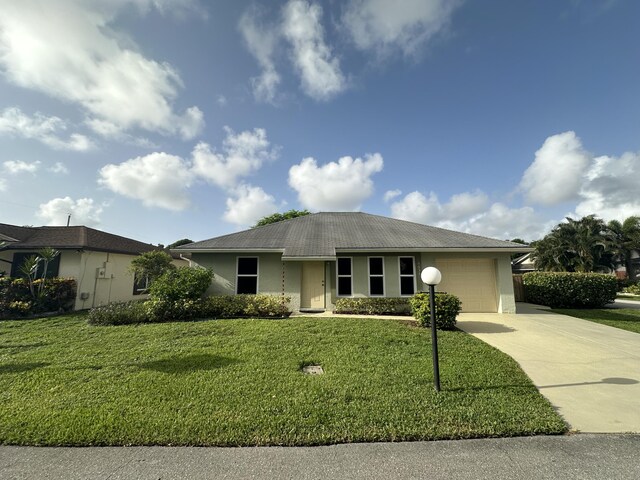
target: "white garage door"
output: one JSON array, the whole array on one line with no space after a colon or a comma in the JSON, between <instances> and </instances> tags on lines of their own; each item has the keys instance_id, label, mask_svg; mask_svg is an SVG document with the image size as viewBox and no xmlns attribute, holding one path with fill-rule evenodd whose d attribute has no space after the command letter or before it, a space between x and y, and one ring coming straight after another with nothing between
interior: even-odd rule
<instances>
[{"instance_id":1,"label":"white garage door","mask_svg":"<svg viewBox=\"0 0 640 480\"><path fill-rule=\"evenodd\" d=\"M463 312L497 312L497 302L496 281L495 262L491 259L441 259L436 261L436 267L442 272L442 281L438 286L436 290L453 294L460 298Z\"/></svg>"}]
</instances>

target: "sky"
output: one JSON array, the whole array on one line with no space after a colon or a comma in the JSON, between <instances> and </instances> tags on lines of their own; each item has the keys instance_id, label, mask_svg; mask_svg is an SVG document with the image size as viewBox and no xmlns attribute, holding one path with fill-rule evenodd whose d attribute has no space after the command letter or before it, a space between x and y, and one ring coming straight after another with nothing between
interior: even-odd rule
<instances>
[{"instance_id":1,"label":"sky","mask_svg":"<svg viewBox=\"0 0 640 480\"><path fill-rule=\"evenodd\" d=\"M0 0L0 222L18 225L66 225L85 225L153 244L168 244L183 238L201 240L248 228L263 216L292 209L316 211L362 211L502 239L538 240L563 218L595 214L608 221L640 214L640 2L633 0L330 0L246 1L170 0Z\"/></svg>"}]
</instances>

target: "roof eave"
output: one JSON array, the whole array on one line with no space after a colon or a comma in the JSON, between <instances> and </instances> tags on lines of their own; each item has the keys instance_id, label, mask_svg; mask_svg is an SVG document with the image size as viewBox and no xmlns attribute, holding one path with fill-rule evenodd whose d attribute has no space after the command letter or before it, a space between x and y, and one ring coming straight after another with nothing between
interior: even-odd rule
<instances>
[{"instance_id":1,"label":"roof eave","mask_svg":"<svg viewBox=\"0 0 640 480\"><path fill-rule=\"evenodd\" d=\"M530 247L413 247L411 248L359 248L355 249L351 248L336 248L337 253L379 252L397 252L418 253L423 252L428 253L432 252L437 253L457 252L462 253L523 253L535 251Z\"/></svg>"}]
</instances>

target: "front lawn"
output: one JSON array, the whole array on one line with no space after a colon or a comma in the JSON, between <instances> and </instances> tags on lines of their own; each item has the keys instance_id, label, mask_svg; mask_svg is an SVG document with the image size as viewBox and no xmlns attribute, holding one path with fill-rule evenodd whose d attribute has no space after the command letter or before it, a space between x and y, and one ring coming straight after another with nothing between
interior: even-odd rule
<instances>
[{"instance_id":1,"label":"front lawn","mask_svg":"<svg viewBox=\"0 0 640 480\"><path fill-rule=\"evenodd\" d=\"M606 325L626 330L640 334L640 310L634 309L555 309L554 312L568 315L587 320Z\"/></svg>"},{"instance_id":2,"label":"front lawn","mask_svg":"<svg viewBox=\"0 0 640 480\"><path fill-rule=\"evenodd\" d=\"M83 315L44 319L0 322L0 443L28 445L307 445L347 442L416 440L563 433L567 427L512 359L464 332L440 332L442 393L434 392L429 331L389 320L351 319L224 320L111 327L88 326ZM321 364L326 374L314 377L301 373L302 365Z\"/></svg>"}]
</instances>

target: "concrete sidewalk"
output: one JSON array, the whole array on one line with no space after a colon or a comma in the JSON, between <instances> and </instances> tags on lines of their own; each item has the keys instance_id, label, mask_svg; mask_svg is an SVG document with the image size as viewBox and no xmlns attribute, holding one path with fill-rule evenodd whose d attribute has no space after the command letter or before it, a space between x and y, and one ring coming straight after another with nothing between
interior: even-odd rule
<instances>
[{"instance_id":1,"label":"concrete sidewalk","mask_svg":"<svg viewBox=\"0 0 640 480\"><path fill-rule=\"evenodd\" d=\"M193 480L206 479L368 479L504 479L625 479L640 478L640 435L581 435L569 436L422 442L332 445L324 447L195 448L167 447L115 447L79 448L0 447L0 477L4 480L67 480L84 479L101 480L134 479L154 480L185 479Z\"/></svg>"},{"instance_id":2,"label":"concrete sidewalk","mask_svg":"<svg viewBox=\"0 0 640 480\"><path fill-rule=\"evenodd\" d=\"M569 424L571 429L583 432L640 432L640 334L635 333L563 315L555 314L528 304L518 304L518 314L460 314L457 326L509 355L517 361L541 392L554 406Z\"/></svg>"}]
</instances>

